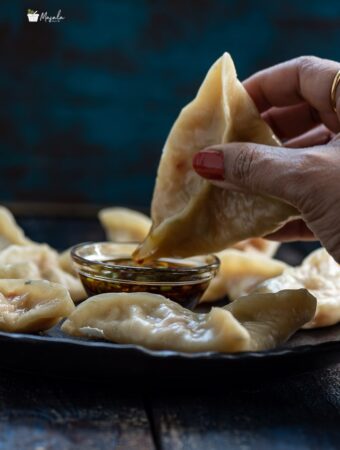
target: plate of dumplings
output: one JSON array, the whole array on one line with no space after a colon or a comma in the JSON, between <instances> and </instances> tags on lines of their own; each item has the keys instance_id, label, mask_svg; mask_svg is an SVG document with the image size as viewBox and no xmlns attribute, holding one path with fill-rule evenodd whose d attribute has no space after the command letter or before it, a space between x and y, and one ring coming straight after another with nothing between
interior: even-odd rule
<instances>
[{"instance_id":1,"label":"plate of dumplings","mask_svg":"<svg viewBox=\"0 0 340 450\"><path fill-rule=\"evenodd\" d=\"M340 266L322 247L310 253L299 266L293 267L274 257L280 244L262 238L290 221L299 217L299 213L289 205L270 198L215 188L195 173L191 165L192 155L208 145L237 141L248 141L280 146L280 142L260 116L255 106L239 81L230 55L226 53L213 64L193 101L182 109L166 140L159 166L151 208L151 217L125 207L112 207L99 210L98 218L109 242L138 242L131 257L139 263L148 264L161 258L184 258L210 254L216 255L220 262L219 270L206 288L197 307L191 310L167 297L166 288L163 293L141 292L108 292L90 295L84 289L69 249L59 252L48 244L33 242L19 226L11 212L0 206L0 348L2 365L13 369L43 372L52 375L85 377L142 376L219 376L244 375L249 377L263 373L285 373L287 369L304 370L340 361Z\"/></svg>"},{"instance_id":2,"label":"plate of dumplings","mask_svg":"<svg viewBox=\"0 0 340 450\"><path fill-rule=\"evenodd\" d=\"M0 207L1 240L0 261L0 336L3 367L58 376L109 378L113 376L148 376L153 373L162 376L194 376L198 371L208 377L241 375L252 371L252 378L256 374L305 370L338 362L340 346L340 267L325 250L320 248L308 255L298 267L292 267L274 257L278 244L259 238L250 239L216 253L220 261L219 271L206 290L197 307L192 311L163 296L149 293L106 293L88 297L78 277L68 249L60 253L47 244L36 243L27 238L8 209ZM109 241L144 239L151 228L151 219L136 211L113 206L99 212L98 229L101 223Z\"/></svg>"}]
</instances>

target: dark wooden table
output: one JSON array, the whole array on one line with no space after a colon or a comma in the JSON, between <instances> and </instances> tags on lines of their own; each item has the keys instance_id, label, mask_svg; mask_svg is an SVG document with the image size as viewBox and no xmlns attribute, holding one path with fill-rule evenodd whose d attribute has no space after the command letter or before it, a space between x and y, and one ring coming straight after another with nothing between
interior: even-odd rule
<instances>
[{"instance_id":1,"label":"dark wooden table","mask_svg":"<svg viewBox=\"0 0 340 450\"><path fill-rule=\"evenodd\" d=\"M87 382L79 380L56 380L1 371L0 379L0 450L29 450L118 449L122 450L165 449L201 450L256 449L284 450L289 449L338 449L340 445L340 366L333 368L251 386L236 386L223 379L209 385L202 380L202 386L188 387L190 381L168 381L164 384L162 380L134 380L128 383L114 379L110 382Z\"/></svg>"},{"instance_id":2,"label":"dark wooden table","mask_svg":"<svg viewBox=\"0 0 340 450\"><path fill-rule=\"evenodd\" d=\"M250 372L249 381L240 383L212 375L210 380L203 379L198 372L196 379L113 379L109 381L45 377L23 373L13 373L0 366L0 450L72 450L112 449L129 450L160 449L207 450L250 449L287 450L322 449L331 450L340 448L340 366L274 380L266 378L254 381ZM42 241L46 241L60 249L81 241L102 239L103 235L96 220L51 218L40 219L25 217L20 221L31 238ZM285 255L293 261L301 256L301 248L297 247Z\"/></svg>"}]
</instances>

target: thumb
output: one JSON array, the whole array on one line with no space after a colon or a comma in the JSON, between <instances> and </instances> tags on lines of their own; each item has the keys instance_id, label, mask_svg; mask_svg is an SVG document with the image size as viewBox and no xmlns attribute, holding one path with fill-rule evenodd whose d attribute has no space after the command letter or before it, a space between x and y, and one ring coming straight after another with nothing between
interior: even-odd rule
<instances>
[{"instance_id":1,"label":"thumb","mask_svg":"<svg viewBox=\"0 0 340 450\"><path fill-rule=\"evenodd\" d=\"M299 156L299 150L290 151L284 148L278 147L272 147L258 144L248 143L232 143L207 148L195 154L193 160L193 168L199 175L207 179L213 184L222 188L230 189L240 191L247 191L279 198L291 204L295 204L296 189L294 187L296 178L296 161Z\"/></svg>"}]
</instances>

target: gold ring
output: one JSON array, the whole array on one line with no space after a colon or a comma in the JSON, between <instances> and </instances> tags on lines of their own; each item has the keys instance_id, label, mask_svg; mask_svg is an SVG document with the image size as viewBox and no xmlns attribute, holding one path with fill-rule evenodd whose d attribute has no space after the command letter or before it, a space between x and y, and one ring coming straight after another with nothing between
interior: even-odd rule
<instances>
[{"instance_id":1,"label":"gold ring","mask_svg":"<svg viewBox=\"0 0 340 450\"><path fill-rule=\"evenodd\" d=\"M340 82L340 69L336 74L335 76L332 84L330 98L331 96L331 104L334 111L337 112L336 105L336 93L338 86Z\"/></svg>"}]
</instances>

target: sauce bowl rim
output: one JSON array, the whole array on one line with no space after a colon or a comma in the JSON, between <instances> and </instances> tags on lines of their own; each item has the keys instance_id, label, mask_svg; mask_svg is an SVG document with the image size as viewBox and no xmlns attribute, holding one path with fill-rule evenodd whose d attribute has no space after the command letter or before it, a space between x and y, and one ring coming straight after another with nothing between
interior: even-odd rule
<instances>
[{"instance_id":1,"label":"sauce bowl rim","mask_svg":"<svg viewBox=\"0 0 340 450\"><path fill-rule=\"evenodd\" d=\"M218 270L220 263L220 259L214 254L192 256L192 258L211 258L212 262L208 263L204 263L195 267L183 268L160 268L140 266L134 266L115 264L105 264L105 261L89 259L78 254L79 250L88 247L96 245L99 246L104 244L107 245L138 245L140 242L129 241L121 242L101 241L97 242L93 241L89 241L74 245L70 250L72 260L79 265L83 265L103 268L109 270L124 270L129 271L132 273L151 273L151 272L164 274L166 272L173 274L177 272L181 275L199 274ZM181 261L182 258L172 258L175 260ZM183 258L184 260L190 258Z\"/></svg>"}]
</instances>

